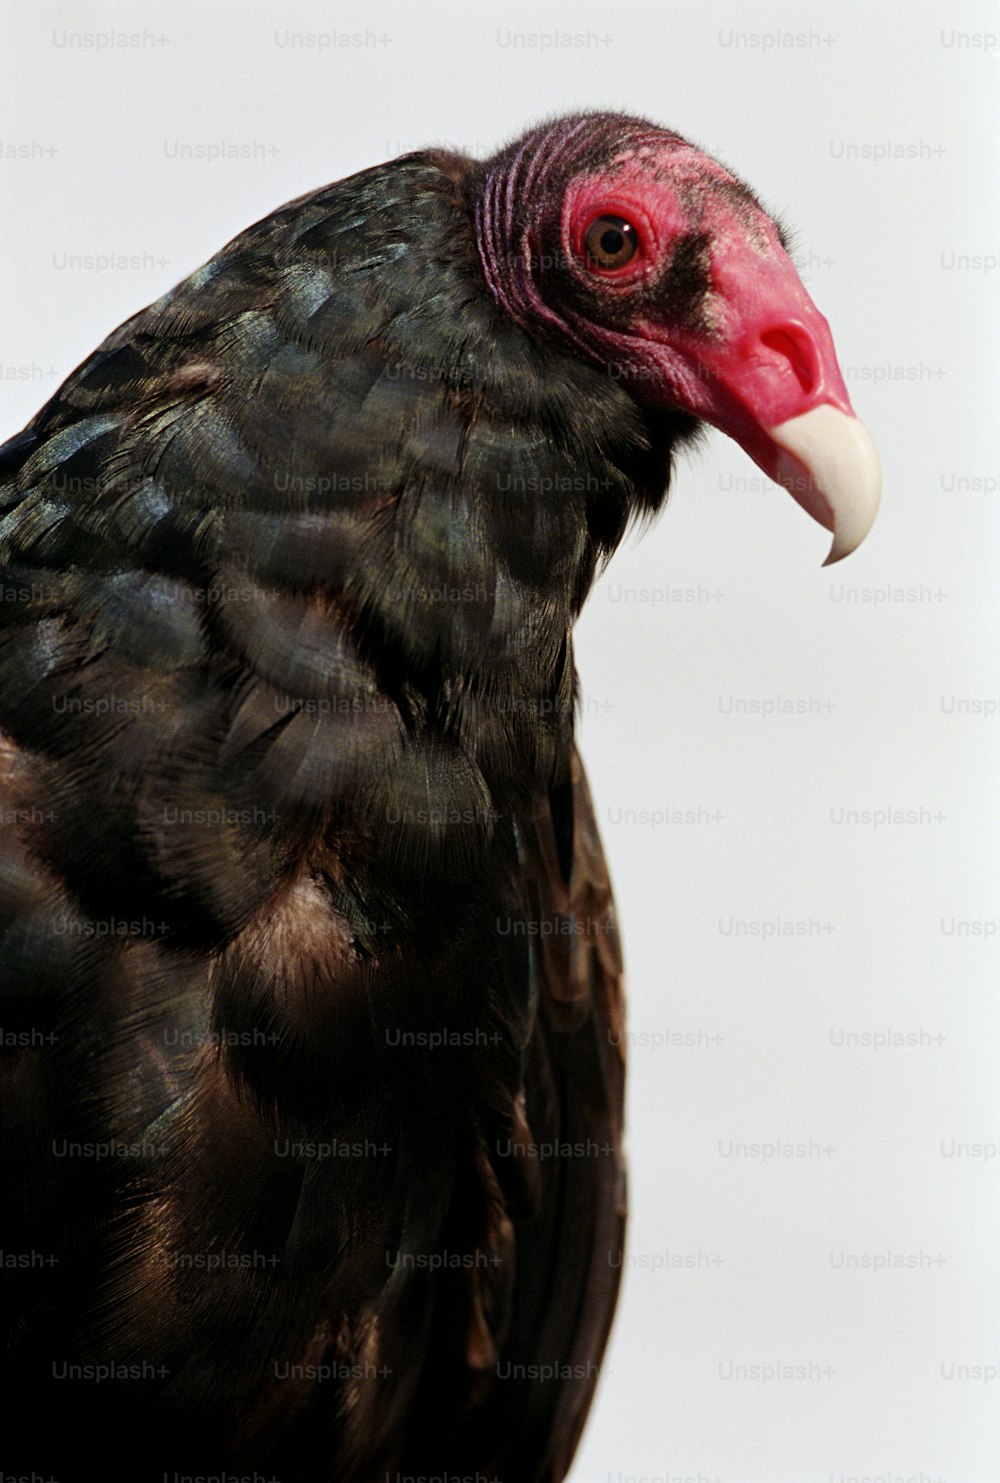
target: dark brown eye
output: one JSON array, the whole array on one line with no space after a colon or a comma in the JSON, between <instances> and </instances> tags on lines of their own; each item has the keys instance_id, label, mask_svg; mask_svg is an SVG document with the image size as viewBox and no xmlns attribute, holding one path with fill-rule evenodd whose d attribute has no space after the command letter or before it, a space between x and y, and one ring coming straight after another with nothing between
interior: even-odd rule
<instances>
[{"instance_id":1,"label":"dark brown eye","mask_svg":"<svg viewBox=\"0 0 1000 1483\"><path fill-rule=\"evenodd\" d=\"M594 220L584 233L584 246L590 266L605 270L620 268L630 262L638 250L639 240L635 227L624 218L614 215L602 215Z\"/></svg>"}]
</instances>

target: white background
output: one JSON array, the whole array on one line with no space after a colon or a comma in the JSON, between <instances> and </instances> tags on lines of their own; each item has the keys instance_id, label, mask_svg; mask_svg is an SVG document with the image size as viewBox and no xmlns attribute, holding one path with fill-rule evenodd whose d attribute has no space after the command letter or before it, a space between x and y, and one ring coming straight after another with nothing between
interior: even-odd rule
<instances>
[{"instance_id":1,"label":"white background","mask_svg":"<svg viewBox=\"0 0 1000 1483\"><path fill-rule=\"evenodd\" d=\"M592 3L527 5L92 4L8 3L1 119L4 187L1 435L13 434L112 327L199 265L232 235L288 198L408 149L441 142L483 155L545 114L594 105L647 114L722 156L797 230L803 278L832 325L852 399L880 445L886 475L883 509L868 543L843 565L821 571L827 537L719 434L679 468L672 502L653 532L619 552L578 627L578 661L586 697L582 736L624 926L630 992L632 1221L624 1291L605 1374L572 1479L580 1483L706 1479L713 1483L984 1482L1000 1478L997 1094L997 532L1000 497L996 430L998 8L984 4ZM124 254L133 267L70 270L66 257ZM804 1378L741 1379L740 1366L804 1367ZM246 158L183 159L186 146L241 148ZM795 1145L805 1152L764 1159L737 1150L752 1143ZM993 1365L993 1380L961 1378L964 1367ZM286 33L313 34L314 48L293 48ZM867 1033L903 1043L850 1044ZM123 30L142 44L110 45Z\"/></svg>"}]
</instances>

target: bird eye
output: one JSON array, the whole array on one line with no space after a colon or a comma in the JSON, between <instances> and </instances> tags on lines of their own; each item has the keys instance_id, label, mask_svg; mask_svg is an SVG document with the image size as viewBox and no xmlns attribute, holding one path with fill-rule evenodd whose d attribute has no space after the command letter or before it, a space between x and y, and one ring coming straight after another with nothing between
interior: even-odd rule
<instances>
[{"instance_id":1,"label":"bird eye","mask_svg":"<svg viewBox=\"0 0 1000 1483\"><path fill-rule=\"evenodd\" d=\"M589 266L605 270L617 269L629 263L638 251L639 240L636 228L624 218L616 215L602 215L594 220L586 230L583 241Z\"/></svg>"}]
</instances>

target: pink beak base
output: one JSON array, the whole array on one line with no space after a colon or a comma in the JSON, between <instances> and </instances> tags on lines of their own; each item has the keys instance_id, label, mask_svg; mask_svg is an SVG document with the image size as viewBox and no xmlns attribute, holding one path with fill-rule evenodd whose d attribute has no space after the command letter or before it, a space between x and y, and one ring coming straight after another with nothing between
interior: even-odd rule
<instances>
[{"instance_id":1,"label":"pink beak base","mask_svg":"<svg viewBox=\"0 0 1000 1483\"><path fill-rule=\"evenodd\" d=\"M735 237L713 256L713 276L719 308L715 334L710 338L685 331L660 338L665 380L680 370L674 393L681 405L735 439L767 475L783 485L807 512L834 535L826 564L835 563L857 548L873 524L880 500L881 475L878 455L868 429L855 417L838 363L829 325L808 295L792 263L768 225L771 251L762 254Z\"/></svg>"}]
</instances>

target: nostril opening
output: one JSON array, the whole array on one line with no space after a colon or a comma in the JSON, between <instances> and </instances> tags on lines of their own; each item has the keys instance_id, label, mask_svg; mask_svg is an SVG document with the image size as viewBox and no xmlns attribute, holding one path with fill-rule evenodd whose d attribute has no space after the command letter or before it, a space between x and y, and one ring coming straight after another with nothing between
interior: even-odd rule
<instances>
[{"instance_id":1,"label":"nostril opening","mask_svg":"<svg viewBox=\"0 0 1000 1483\"><path fill-rule=\"evenodd\" d=\"M762 333L761 339L762 344L782 356L790 365L805 393L810 393L814 390L815 378L813 364L809 343L803 343L787 329L776 329Z\"/></svg>"}]
</instances>

